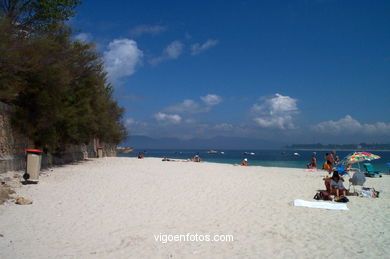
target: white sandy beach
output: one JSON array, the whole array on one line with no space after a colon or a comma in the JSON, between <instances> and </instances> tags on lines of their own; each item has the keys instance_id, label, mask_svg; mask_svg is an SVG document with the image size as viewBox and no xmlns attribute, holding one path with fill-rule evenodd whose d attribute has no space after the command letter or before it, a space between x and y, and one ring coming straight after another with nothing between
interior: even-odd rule
<instances>
[{"instance_id":1,"label":"white sandy beach","mask_svg":"<svg viewBox=\"0 0 390 259\"><path fill-rule=\"evenodd\" d=\"M33 204L21 206L10 202L0 207L0 251L0 258L295 258L343 258L388 258L390 250L390 176L368 180L365 185L381 191L379 199L356 197L350 197L349 211L336 211L292 206L295 198L312 201L317 189L324 189L322 178L324 172L307 172L302 169L259 167L245 167L221 164L184 162L164 162L156 158L147 158L140 160L133 158L104 158L55 168L40 178L39 184L25 186L16 189L17 195L33 200ZM233 235L234 242L156 242L154 235L188 235Z\"/></svg>"}]
</instances>

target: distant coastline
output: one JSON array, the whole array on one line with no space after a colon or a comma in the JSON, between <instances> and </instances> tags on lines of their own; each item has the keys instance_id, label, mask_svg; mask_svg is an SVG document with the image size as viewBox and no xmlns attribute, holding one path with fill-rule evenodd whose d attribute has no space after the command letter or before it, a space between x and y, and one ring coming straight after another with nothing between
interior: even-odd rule
<instances>
[{"instance_id":1,"label":"distant coastline","mask_svg":"<svg viewBox=\"0 0 390 259\"><path fill-rule=\"evenodd\" d=\"M331 148L286 148L289 150L307 151L327 151L331 150L344 151L373 151L386 152L390 152L390 149L349 149Z\"/></svg>"},{"instance_id":2,"label":"distant coastline","mask_svg":"<svg viewBox=\"0 0 390 259\"><path fill-rule=\"evenodd\" d=\"M350 151L363 151L361 150L368 151L390 151L390 144L375 144L377 143L371 144L362 143L360 144L329 144L325 145L318 143L316 144L295 144L289 145L285 147L286 149L303 150L329 150Z\"/></svg>"}]
</instances>

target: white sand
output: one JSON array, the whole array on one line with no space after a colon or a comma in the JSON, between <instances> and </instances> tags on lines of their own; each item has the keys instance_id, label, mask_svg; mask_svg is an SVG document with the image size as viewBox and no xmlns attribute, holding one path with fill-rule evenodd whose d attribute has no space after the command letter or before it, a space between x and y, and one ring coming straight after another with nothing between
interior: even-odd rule
<instances>
[{"instance_id":1,"label":"white sand","mask_svg":"<svg viewBox=\"0 0 390 259\"><path fill-rule=\"evenodd\" d=\"M328 257L339 258L346 256L352 258L384 258L390 256L390 176L368 180L366 185L381 191L379 199L351 197L348 205L349 211L335 211L292 206L294 198L311 201L317 189L323 189L322 172L306 172L302 169L258 167L245 167L221 164L184 162L164 162L155 158L136 159L130 158L104 158L73 165L56 168L45 177L41 177L39 185L24 186L16 190L18 195L33 200L33 204L22 206L9 203L0 207L0 254L0 258L158 258L320 258ZM203 235L228 234L234 237L234 242L169 242L165 244L155 241L154 235L161 234Z\"/></svg>"}]
</instances>

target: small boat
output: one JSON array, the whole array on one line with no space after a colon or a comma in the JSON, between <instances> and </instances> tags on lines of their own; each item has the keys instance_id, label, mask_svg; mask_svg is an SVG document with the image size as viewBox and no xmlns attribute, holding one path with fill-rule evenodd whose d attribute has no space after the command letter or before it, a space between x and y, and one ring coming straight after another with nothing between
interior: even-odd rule
<instances>
[{"instance_id":1,"label":"small boat","mask_svg":"<svg viewBox=\"0 0 390 259\"><path fill-rule=\"evenodd\" d=\"M126 154L131 153L135 150L131 147L117 147L116 149L117 153L122 154Z\"/></svg>"},{"instance_id":2,"label":"small boat","mask_svg":"<svg viewBox=\"0 0 390 259\"><path fill-rule=\"evenodd\" d=\"M252 155L252 156L256 154L253 152L244 152L244 155Z\"/></svg>"},{"instance_id":3,"label":"small boat","mask_svg":"<svg viewBox=\"0 0 390 259\"><path fill-rule=\"evenodd\" d=\"M214 150L210 150L206 152L209 154L217 154L221 152Z\"/></svg>"},{"instance_id":4,"label":"small boat","mask_svg":"<svg viewBox=\"0 0 390 259\"><path fill-rule=\"evenodd\" d=\"M300 156L300 154L295 152L296 153L291 154L294 156Z\"/></svg>"}]
</instances>

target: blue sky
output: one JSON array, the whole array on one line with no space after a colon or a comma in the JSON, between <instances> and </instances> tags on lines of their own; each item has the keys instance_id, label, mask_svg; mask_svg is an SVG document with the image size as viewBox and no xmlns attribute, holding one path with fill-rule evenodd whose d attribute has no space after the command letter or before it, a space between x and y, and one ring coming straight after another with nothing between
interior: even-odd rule
<instances>
[{"instance_id":1,"label":"blue sky","mask_svg":"<svg viewBox=\"0 0 390 259\"><path fill-rule=\"evenodd\" d=\"M84 0L77 10L78 14L70 21L75 29L75 37L81 40L95 42L98 49L102 54L110 80L115 87L115 97L126 110L124 118L130 134L155 137L206 138L217 136L246 137L286 143L309 143L316 142L331 143L390 142L390 104L390 1L344 1L340 0L286 1L112 1Z\"/></svg>"}]
</instances>

